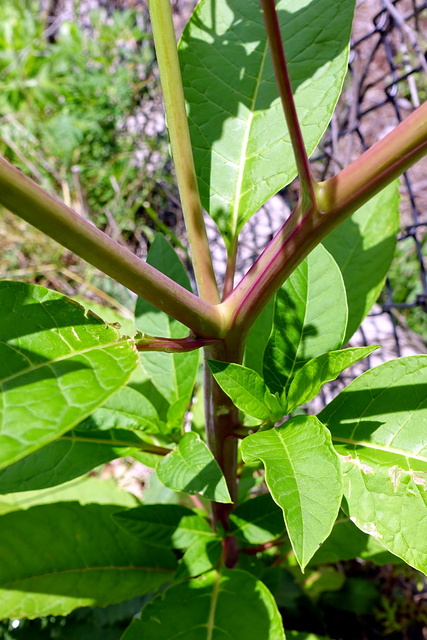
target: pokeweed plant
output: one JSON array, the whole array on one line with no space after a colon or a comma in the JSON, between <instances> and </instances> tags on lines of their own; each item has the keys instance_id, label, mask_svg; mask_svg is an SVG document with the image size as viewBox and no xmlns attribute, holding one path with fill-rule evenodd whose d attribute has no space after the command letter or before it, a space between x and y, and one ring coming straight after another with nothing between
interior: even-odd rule
<instances>
[{"instance_id":1,"label":"pokeweed plant","mask_svg":"<svg viewBox=\"0 0 427 640\"><path fill-rule=\"evenodd\" d=\"M294 563L307 572L320 561L372 556L387 549L390 557L427 572L427 356L402 357L365 372L315 416L299 411L329 381L377 347L343 348L376 299L393 255L398 203L396 177L427 152L427 105L421 106L400 125L337 175L321 183L314 181L307 161L327 126L340 93L346 69L354 0L260 0L200 0L185 30L177 52L169 0L151 0L150 10L172 151L198 291L193 293L183 265L162 236L155 239L145 263L103 234L1 159L0 164L0 203L138 294L134 327L108 323L65 296L37 286L7 281L0 284L1 447L0 616L10 618L63 615L80 606L105 606L148 593L146 605L122 635L125 640L257 638L276 640L286 637L277 602L282 570ZM298 174L301 194L293 212L237 286L233 286L239 233L252 214ZM144 504L93 478L75 480L102 463L126 455L151 466L164 486L192 497L183 504ZM222 297L217 288L203 217L203 208L213 217L227 246L227 267ZM204 419L188 414L198 376L200 348L204 350Z\"/></svg>"}]
</instances>

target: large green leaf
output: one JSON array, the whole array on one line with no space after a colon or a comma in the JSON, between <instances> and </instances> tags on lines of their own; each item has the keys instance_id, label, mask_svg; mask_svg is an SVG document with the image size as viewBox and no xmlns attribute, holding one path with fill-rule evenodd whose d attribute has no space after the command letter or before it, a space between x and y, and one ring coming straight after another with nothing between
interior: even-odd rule
<instances>
[{"instance_id":1,"label":"large green leaf","mask_svg":"<svg viewBox=\"0 0 427 640\"><path fill-rule=\"evenodd\" d=\"M208 540L214 539L216 535L206 519L184 506L173 504L154 504L145 505L132 509L116 512L115 517L119 525L127 531L141 540L149 541L157 547L183 549L187 548L196 541L201 539Z\"/></svg>"},{"instance_id":2,"label":"large green leaf","mask_svg":"<svg viewBox=\"0 0 427 640\"><path fill-rule=\"evenodd\" d=\"M81 306L59 294L41 287L15 282L1 282L0 287L0 380L1 384L0 407L1 422L0 433L0 468L9 465L54 440L88 416L112 394L126 383L137 363L137 353L129 341L120 338L119 332L92 314L87 314Z\"/></svg>"},{"instance_id":3,"label":"large green leaf","mask_svg":"<svg viewBox=\"0 0 427 640\"><path fill-rule=\"evenodd\" d=\"M203 205L217 223L228 247L246 221L268 198L289 182L297 173L281 104L278 95L260 5L257 0L201 0L181 39L180 56L196 169ZM333 113L346 71L349 39L355 0L279 0L277 6L298 113L306 146L309 154L315 149Z\"/></svg>"},{"instance_id":4,"label":"large green leaf","mask_svg":"<svg viewBox=\"0 0 427 640\"><path fill-rule=\"evenodd\" d=\"M173 425L179 424L182 419L191 399L198 369L200 356L199 351L175 354L160 352L150 353L145 351L141 357L141 363L148 376L158 391L170 404L168 419ZM143 299L138 298L135 311L135 323L136 329L149 335L171 338L182 338L188 335L189 331L184 325L167 315ZM191 290L190 281L180 260L163 236L158 235L150 248L147 258L147 262L185 288Z\"/></svg>"},{"instance_id":5,"label":"large green leaf","mask_svg":"<svg viewBox=\"0 0 427 640\"><path fill-rule=\"evenodd\" d=\"M303 569L321 544L330 534L341 503L342 493L342 482L339 458L332 447L330 433L315 416L299 416L291 419L282 426L248 436L242 443L241 450L242 456L245 461L261 459L265 465L266 482L276 503L282 508L287 529L297 560Z\"/></svg>"},{"instance_id":6,"label":"large green leaf","mask_svg":"<svg viewBox=\"0 0 427 640\"><path fill-rule=\"evenodd\" d=\"M237 407L242 411L249 415L261 420L265 420L269 419L274 422L280 419L284 413L280 401L274 396L270 392L263 379L257 372L237 364L208 360L209 367L216 381Z\"/></svg>"},{"instance_id":7,"label":"large green leaf","mask_svg":"<svg viewBox=\"0 0 427 640\"><path fill-rule=\"evenodd\" d=\"M64 483L74 478L78 477L100 465L123 456L132 456L148 466L156 466L159 459L157 455L146 453L140 450L147 441L151 444L165 445L147 437L142 433L123 430L112 430L108 431L72 431L27 457L0 471L0 494L42 489Z\"/></svg>"},{"instance_id":8,"label":"large green leaf","mask_svg":"<svg viewBox=\"0 0 427 640\"><path fill-rule=\"evenodd\" d=\"M50 615L63 615L75 608L83 606L103 606L128 599L155 589L172 578L176 563L172 553L141 543L118 527L111 516L118 506L92 505L83 506L73 502L35 507L1 516L0 539L0 618L36 617Z\"/></svg>"},{"instance_id":9,"label":"large green leaf","mask_svg":"<svg viewBox=\"0 0 427 640\"><path fill-rule=\"evenodd\" d=\"M211 500L219 502L230 503L231 501L226 482L221 470L213 455L206 445L195 432L187 432L180 440L176 449L160 460L157 466L157 475L164 485L174 490L192 494L199 493Z\"/></svg>"},{"instance_id":10,"label":"large green leaf","mask_svg":"<svg viewBox=\"0 0 427 640\"><path fill-rule=\"evenodd\" d=\"M350 348L326 353L316 357L308 362L297 372L290 385L287 400L286 412L290 413L299 406L306 403L317 395L321 388L325 383L336 379L340 373L353 364L366 357L373 351L377 349L378 345L368 347Z\"/></svg>"},{"instance_id":11,"label":"large green leaf","mask_svg":"<svg viewBox=\"0 0 427 640\"><path fill-rule=\"evenodd\" d=\"M427 356L410 356L385 363L363 374L338 395L318 416L330 428L336 449L343 456L345 508L352 520L361 530L377 539L382 545L414 567L427 573Z\"/></svg>"},{"instance_id":12,"label":"large green leaf","mask_svg":"<svg viewBox=\"0 0 427 640\"><path fill-rule=\"evenodd\" d=\"M264 377L271 391L281 393L299 369L312 358L341 347L343 342L347 321L347 309L345 289L341 274L337 265L332 257L320 244L308 256L294 272L277 293L274 317L274 327L264 355Z\"/></svg>"},{"instance_id":13,"label":"large green leaf","mask_svg":"<svg viewBox=\"0 0 427 640\"><path fill-rule=\"evenodd\" d=\"M179 637L188 640L223 640L228 637L237 640L247 640L254 638L265 640L285 640L281 617L273 597L263 583L245 571L224 569L220 572L212 571L195 579L186 581L169 589L160 597L153 600L143 609L140 621L135 619L122 637L122 640L171 640Z\"/></svg>"},{"instance_id":14,"label":"large green leaf","mask_svg":"<svg viewBox=\"0 0 427 640\"><path fill-rule=\"evenodd\" d=\"M336 228L323 242L328 251L332 254L341 270L346 288L349 313L345 342L349 340L371 308L380 293L394 254L399 223L399 203L398 182L395 181L370 200Z\"/></svg>"}]
</instances>

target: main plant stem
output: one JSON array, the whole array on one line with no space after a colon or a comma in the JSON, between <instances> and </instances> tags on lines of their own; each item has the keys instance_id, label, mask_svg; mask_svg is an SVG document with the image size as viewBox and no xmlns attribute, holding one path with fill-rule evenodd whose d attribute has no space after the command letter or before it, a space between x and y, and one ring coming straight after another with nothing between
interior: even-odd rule
<instances>
[{"instance_id":1,"label":"main plant stem","mask_svg":"<svg viewBox=\"0 0 427 640\"><path fill-rule=\"evenodd\" d=\"M224 475L233 504L212 503L212 514L215 527L220 523L227 532L229 526L229 516L237 501L237 449L238 439L235 432L241 427L238 410L230 399L217 384L208 368L205 364L204 374L205 380L205 419L207 442ZM243 341L237 340L232 343L224 340L215 343L205 348L205 359L213 359L225 362L232 362L241 363L243 355ZM236 559L236 549L232 540L225 548L225 564L232 567Z\"/></svg>"}]
</instances>

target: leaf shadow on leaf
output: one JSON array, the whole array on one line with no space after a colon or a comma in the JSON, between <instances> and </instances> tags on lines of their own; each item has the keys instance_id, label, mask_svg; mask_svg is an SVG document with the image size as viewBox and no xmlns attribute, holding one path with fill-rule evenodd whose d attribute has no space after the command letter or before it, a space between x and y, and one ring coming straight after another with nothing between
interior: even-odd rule
<instances>
[{"instance_id":1,"label":"leaf shadow on leaf","mask_svg":"<svg viewBox=\"0 0 427 640\"><path fill-rule=\"evenodd\" d=\"M349 340L360 325L374 303L376 298L383 283L395 250L396 242L396 235L394 229L390 228L390 235L381 241L368 249L363 248L366 240L362 234L359 226L351 217L346 219L321 242L336 261L342 274L347 295L348 313L348 321L345 342ZM388 256L388 261L383 257ZM353 257L357 255L357 261Z\"/></svg>"},{"instance_id":2,"label":"leaf shadow on leaf","mask_svg":"<svg viewBox=\"0 0 427 640\"><path fill-rule=\"evenodd\" d=\"M427 402L427 383L404 385L394 385L390 387L367 388L362 390L343 390L341 399L339 396L332 402L340 412L339 420L335 421L333 412L329 414L328 406L319 414L319 418L322 422L322 416L324 416L323 422L327 421L331 425L339 424L352 418L359 421L358 407L363 407L363 421L363 425L376 424L364 421L365 416L373 416L394 413L401 414L406 412L420 409L422 404ZM349 411L344 414L338 402L339 398L349 406ZM371 401L367 403L367 397L371 397ZM354 409L354 413L350 413L350 407Z\"/></svg>"},{"instance_id":3,"label":"leaf shadow on leaf","mask_svg":"<svg viewBox=\"0 0 427 640\"><path fill-rule=\"evenodd\" d=\"M185 93L189 108L190 129L198 172L199 186L204 207L211 213L209 204L210 194L211 168L214 143L222 138L226 122L230 117L239 119L242 107L254 112L263 112L279 99L258 0L248 0L243 3L238 0L227 0L228 7L233 16L231 25L224 33L220 32L223 27L222 20L216 20L217 2L212 0L211 15L211 27L203 22L196 11L181 40L180 61L185 81ZM310 43L322 44L332 21L330 0L313 0L300 10L292 13L278 9L278 16L282 29L292 87L294 92L316 74L319 69L337 57L346 45L331 37L327 48L322 49L322 55L313 55L307 59L307 42L299 36L310 25ZM233 238L227 238L227 221L230 211L216 211L215 220L225 220L221 226L224 237L231 242ZM210 62L214 57L223 63L220 76L211 67ZM195 28L203 32L204 36L195 38L190 31Z\"/></svg>"},{"instance_id":4,"label":"leaf shadow on leaf","mask_svg":"<svg viewBox=\"0 0 427 640\"><path fill-rule=\"evenodd\" d=\"M53 363L47 357L42 362L39 354L35 354L28 350L20 349L20 353L26 358L30 360L32 356L36 356L38 363L33 370L25 371L18 371L2 383L2 392L21 387L36 384L43 380L57 380L61 377L70 373L85 369L92 371L92 368L82 362L78 362L68 359Z\"/></svg>"},{"instance_id":5,"label":"leaf shadow on leaf","mask_svg":"<svg viewBox=\"0 0 427 640\"><path fill-rule=\"evenodd\" d=\"M215 460L211 460L208 464L203 467L185 486L182 490L183 492L191 494L198 493L209 495L214 495L219 483L222 479L222 475L218 476L218 465Z\"/></svg>"},{"instance_id":6,"label":"leaf shadow on leaf","mask_svg":"<svg viewBox=\"0 0 427 640\"><path fill-rule=\"evenodd\" d=\"M312 357L305 355L305 340L318 336L318 331L315 325L309 323L302 326L298 319L297 306L291 296L282 288L276 293L276 303L277 307L275 311L273 329L270 339L265 348L263 370L265 381L271 392L280 394L289 387L292 379L299 369ZM301 352L297 360L294 359L296 346L295 341L295 336L300 336L300 342ZM285 322L282 316L281 310L284 306L287 310ZM274 336L280 333L277 340Z\"/></svg>"}]
</instances>

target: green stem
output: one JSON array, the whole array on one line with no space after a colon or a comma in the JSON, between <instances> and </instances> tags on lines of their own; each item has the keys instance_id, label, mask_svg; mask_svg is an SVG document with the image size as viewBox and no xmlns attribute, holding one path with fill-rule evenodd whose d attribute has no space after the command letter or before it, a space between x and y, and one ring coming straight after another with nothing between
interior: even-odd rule
<instances>
[{"instance_id":1,"label":"green stem","mask_svg":"<svg viewBox=\"0 0 427 640\"><path fill-rule=\"evenodd\" d=\"M197 182L185 103L183 87L174 30L170 0L151 0L149 4L150 15L161 82L171 146L183 211L198 289L201 297L212 304L218 304L220 300L212 262Z\"/></svg>"},{"instance_id":2,"label":"green stem","mask_svg":"<svg viewBox=\"0 0 427 640\"><path fill-rule=\"evenodd\" d=\"M189 327L195 335L202 337L222 337L225 330L220 307L207 303L191 293L137 257L124 247L120 245L45 191L0 157L0 203L62 245L81 257L160 309Z\"/></svg>"},{"instance_id":3,"label":"green stem","mask_svg":"<svg viewBox=\"0 0 427 640\"><path fill-rule=\"evenodd\" d=\"M316 206L307 206L300 201L290 216L249 271L222 305L226 321L230 328L226 340L242 339L268 301L297 266L319 242L340 223L413 164L427 153L427 102L415 111L395 129L333 178L315 185Z\"/></svg>"},{"instance_id":4,"label":"green stem","mask_svg":"<svg viewBox=\"0 0 427 640\"><path fill-rule=\"evenodd\" d=\"M309 206L315 202L314 187L314 181L311 174L310 167L298 118L289 75L285 55L275 3L275 0L261 0L264 20L270 48L277 86L281 100L290 137L300 182L301 196L305 206Z\"/></svg>"}]
</instances>

